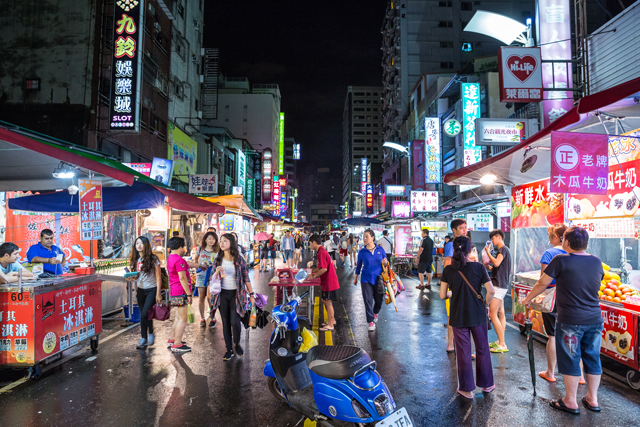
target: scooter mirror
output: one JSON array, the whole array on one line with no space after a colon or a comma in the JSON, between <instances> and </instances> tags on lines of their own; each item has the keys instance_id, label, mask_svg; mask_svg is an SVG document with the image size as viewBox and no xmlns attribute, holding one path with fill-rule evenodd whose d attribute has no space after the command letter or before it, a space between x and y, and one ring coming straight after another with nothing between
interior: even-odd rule
<instances>
[{"instance_id":1,"label":"scooter mirror","mask_svg":"<svg viewBox=\"0 0 640 427\"><path fill-rule=\"evenodd\" d=\"M306 279L308 275L306 271L304 269L300 269L295 276L295 278L298 282L302 282Z\"/></svg>"}]
</instances>

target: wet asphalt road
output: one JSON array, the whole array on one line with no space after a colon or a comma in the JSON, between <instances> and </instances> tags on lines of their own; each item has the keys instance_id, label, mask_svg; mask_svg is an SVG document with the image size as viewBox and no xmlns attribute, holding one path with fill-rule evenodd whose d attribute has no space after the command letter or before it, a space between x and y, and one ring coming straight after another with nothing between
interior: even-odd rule
<instances>
[{"instance_id":1,"label":"wet asphalt road","mask_svg":"<svg viewBox=\"0 0 640 427\"><path fill-rule=\"evenodd\" d=\"M188 326L185 337L193 352L180 356L174 355L163 346L169 333L170 322L156 322L156 345L146 350L134 349L140 334L137 326L123 332L120 321L106 322L98 352L93 353L88 349L77 351L68 361L46 369L40 380L24 382L0 394L0 426L62 426L75 425L122 426L295 426L302 418L286 405L277 401L269 392L262 372L267 354L269 331L262 330L243 331L242 343L246 354L223 363L224 345L221 328L201 328L197 323ZM408 290L398 298L398 313L390 305L382 308L378 330L368 333L360 289L352 285L354 268L338 268L341 285L340 300L335 304L338 327L331 337L333 344L355 344L364 348L378 363L378 369L390 388L399 407L406 407L417 426L503 426L520 425L543 426L567 425L586 426L631 426L640 424L640 394L610 375L604 375L598 396L603 413L593 413L581 407L581 416L574 416L554 410L548 406L549 400L562 397L564 390L561 376L554 385L538 378L537 396L533 397L525 338L513 326L507 329L508 353L492 355L496 388L492 394L483 394L478 388L473 403L455 395L457 385L455 356L446 352L446 313L436 285L431 293L421 293L415 289L416 281L404 280ZM270 296L269 304L273 305L273 290L267 286L272 273L254 272L249 274L257 291ZM541 341L535 344L536 367L539 372L546 367L544 345ZM0 370L0 389L21 376L23 372ZM621 374L625 371L607 359L606 367ZM586 386L579 386L579 398L586 394ZM320 344L328 340L324 333L320 332ZM490 330L490 340L496 340L495 333Z\"/></svg>"}]
</instances>

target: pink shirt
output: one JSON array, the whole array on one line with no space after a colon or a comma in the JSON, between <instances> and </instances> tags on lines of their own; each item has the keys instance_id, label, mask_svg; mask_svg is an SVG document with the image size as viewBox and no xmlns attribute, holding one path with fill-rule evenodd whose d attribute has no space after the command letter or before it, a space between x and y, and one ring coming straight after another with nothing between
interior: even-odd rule
<instances>
[{"instance_id":1,"label":"pink shirt","mask_svg":"<svg viewBox=\"0 0 640 427\"><path fill-rule=\"evenodd\" d=\"M180 256L176 254L172 254L168 256L167 265L167 273L169 277L170 287L170 293L172 296L176 296L185 294L184 288L181 285L178 273L181 271L186 271L187 281L190 285L191 281L189 271L189 267L186 261Z\"/></svg>"}]
</instances>

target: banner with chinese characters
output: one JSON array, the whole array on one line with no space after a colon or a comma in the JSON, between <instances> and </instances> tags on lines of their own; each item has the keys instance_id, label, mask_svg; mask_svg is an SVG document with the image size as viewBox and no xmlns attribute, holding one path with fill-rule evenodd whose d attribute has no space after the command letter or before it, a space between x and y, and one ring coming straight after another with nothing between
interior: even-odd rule
<instances>
[{"instance_id":1,"label":"banner with chinese characters","mask_svg":"<svg viewBox=\"0 0 640 427\"><path fill-rule=\"evenodd\" d=\"M281 189L279 177L278 175L274 175L273 178L273 185L271 193L272 193L272 202L275 206L276 215L279 216L280 214L280 195Z\"/></svg>"},{"instance_id":2,"label":"banner with chinese characters","mask_svg":"<svg viewBox=\"0 0 640 427\"><path fill-rule=\"evenodd\" d=\"M608 161L608 136L604 134L592 134L568 132L551 132L551 180L550 191L561 193L571 193L597 195L606 195L607 191Z\"/></svg>"},{"instance_id":3,"label":"banner with chinese characters","mask_svg":"<svg viewBox=\"0 0 640 427\"><path fill-rule=\"evenodd\" d=\"M412 184L413 188L423 188L423 185L426 181L426 174L425 176L426 164L425 151L426 145L425 141L421 140L414 140L412 146L412 155L413 169Z\"/></svg>"},{"instance_id":4,"label":"banner with chinese characters","mask_svg":"<svg viewBox=\"0 0 640 427\"><path fill-rule=\"evenodd\" d=\"M439 209L439 199L437 191L411 191L411 196L410 200L412 212L437 212Z\"/></svg>"},{"instance_id":5,"label":"banner with chinese characters","mask_svg":"<svg viewBox=\"0 0 640 427\"><path fill-rule=\"evenodd\" d=\"M173 160L173 176L184 183L188 182L188 176L196 174L197 146L197 142L192 139L178 128L173 123L169 122L167 135L168 141L168 159Z\"/></svg>"},{"instance_id":6,"label":"banner with chinese characters","mask_svg":"<svg viewBox=\"0 0 640 427\"><path fill-rule=\"evenodd\" d=\"M218 178L217 174L197 174L195 175L189 175L189 193L194 194L218 194Z\"/></svg>"},{"instance_id":7,"label":"banner with chinese characters","mask_svg":"<svg viewBox=\"0 0 640 427\"><path fill-rule=\"evenodd\" d=\"M410 202L408 201L392 201L392 218L409 218L413 216L411 211Z\"/></svg>"},{"instance_id":8,"label":"banner with chinese characters","mask_svg":"<svg viewBox=\"0 0 640 427\"><path fill-rule=\"evenodd\" d=\"M481 160L481 147L476 146L475 141L475 120L480 117L480 85L477 83L462 83L462 97L463 119L463 135L464 157L464 166L468 166L476 163Z\"/></svg>"},{"instance_id":9,"label":"banner with chinese characters","mask_svg":"<svg viewBox=\"0 0 640 427\"><path fill-rule=\"evenodd\" d=\"M634 224L634 218L606 218L604 219L596 219L574 220L571 221L571 225L581 227L587 230L590 238L630 238L636 236L636 230Z\"/></svg>"},{"instance_id":10,"label":"banner with chinese characters","mask_svg":"<svg viewBox=\"0 0 640 427\"><path fill-rule=\"evenodd\" d=\"M103 212L102 207L102 184L100 180L96 179L78 179L79 195L79 208L80 220L81 240L99 240L103 238L102 231L103 231L102 216Z\"/></svg>"},{"instance_id":11,"label":"banner with chinese characters","mask_svg":"<svg viewBox=\"0 0 640 427\"><path fill-rule=\"evenodd\" d=\"M549 192L549 179L547 179L511 188L511 217L512 223L511 228L547 227L546 226L564 222L565 217L564 212L564 194Z\"/></svg>"},{"instance_id":12,"label":"banner with chinese characters","mask_svg":"<svg viewBox=\"0 0 640 427\"><path fill-rule=\"evenodd\" d=\"M121 163L124 165L136 171L137 172L149 177L151 173L152 164L150 163Z\"/></svg>"},{"instance_id":13,"label":"banner with chinese characters","mask_svg":"<svg viewBox=\"0 0 640 427\"><path fill-rule=\"evenodd\" d=\"M600 304L604 326L602 333L601 346L601 353L606 355L636 370L639 368L638 359L637 327L638 319L638 315L625 310L620 309L603 304Z\"/></svg>"},{"instance_id":14,"label":"banner with chinese characters","mask_svg":"<svg viewBox=\"0 0 640 427\"><path fill-rule=\"evenodd\" d=\"M102 281L98 281L35 295L35 354L36 360L40 360L57 352L62 351L84 340L100 333L102 329Z\"/></svg>"},{"instance_id":15,"label":"banner with chinese characters","mask_svg":"<svg viewBox=\"0 0 640 427\"><path fill-rule=\"evenodd\" d=\"M429 117L425 119L425 178L425 183L441 183L441 134L440 117ZM413 159L414 163L417 161Z\"/></svg>"},{"instance_id":16,"label":"banner with chinese characters","mask_svg":"<svg viewBox=\"0 0 640 427\"><path fill-rule=\"evenodd\" d=\"M255 208L255 179L251 178L248 178L246 182L246 195L245 195L247 202L251 207Z\"/></svg>"},{"instance_id":17,"label":"banner with chinese characters","mask_svg":"<svg viewBox=\"0 0 640 427\"><path fill-rule=\"evenodd\" d=\"M373 214L373 185L369 184L366 184L366 214L368 215Z\"/></svg>"},{"instance_id":18,"label":"banner with chinese characters","mask_svg":"<svg viewBox=\"0 0 640 427\"><path fill-rule=\"evenodd\" d=\"M570 61L572 57L571 39L572 41L571 26L572 17L569 0L538 0L536 16L537 20L538 42L541 47L541 60L563 60ZM573 96L571 91L545 91L543 95L542 110L544 128L568 111L573 108ZM545 63L542 68L542 82L544 88L573 88L571 62Z\"/></svg>"},{"instance_id":19,"label":"banner with chinese characters","mask_svg":"<svg viewBox=\"0 0 640 427\"><path fill-rule=\"evenodd\" d=\"M112 130L139 132L139 118L142 66L142 48L144 35L143 24L144 0L115 0L114 5L114 25L113 34L114 46L111 69L111 92L109 116L109 127Z\"/></svg>"},{"instance_id":20,"label":"banner with chinese characters","mask_svg":"<svg viewBox=\"0 0 640 427\"><path fill-rule=\"evenodd\" d=\"M35 350L33 315L34 311L34 301L28 292L0 292L0 365L7 365L34 364Z\"/></svg>"},{"instance_id":21,"label":"banner with chinese characters","mask_svg":"<svg viewBox=\"0 0 640 427\"><path fill-rule=\"evenodd\" d=\"M499 74L500 98L501 102L538 102L542 101L543 88L542 79L542 65L540 48L534 47L501 47L498 52L498 61L500 65Z\"/></svg>"}]
</instances>

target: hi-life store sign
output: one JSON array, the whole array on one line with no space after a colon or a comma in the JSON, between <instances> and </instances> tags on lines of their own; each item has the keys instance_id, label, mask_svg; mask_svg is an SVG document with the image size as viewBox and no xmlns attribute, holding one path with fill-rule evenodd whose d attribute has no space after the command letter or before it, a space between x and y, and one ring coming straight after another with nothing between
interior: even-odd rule
<instances>
[{"instance_id":1,"label":"hi-life store sign","mask_svg":"<svg viewBox=\"0 0 640 427\"><path fill-rule=\"evenodd\" d=\"M121 130L139 131L139 117L142 67L142 49L144 33L143 26L144 0L116 0L114 6L114 25L113 34L114 46L111 69L111 94L109 112L109 130Z\"/></svg>"}]
</instances>

